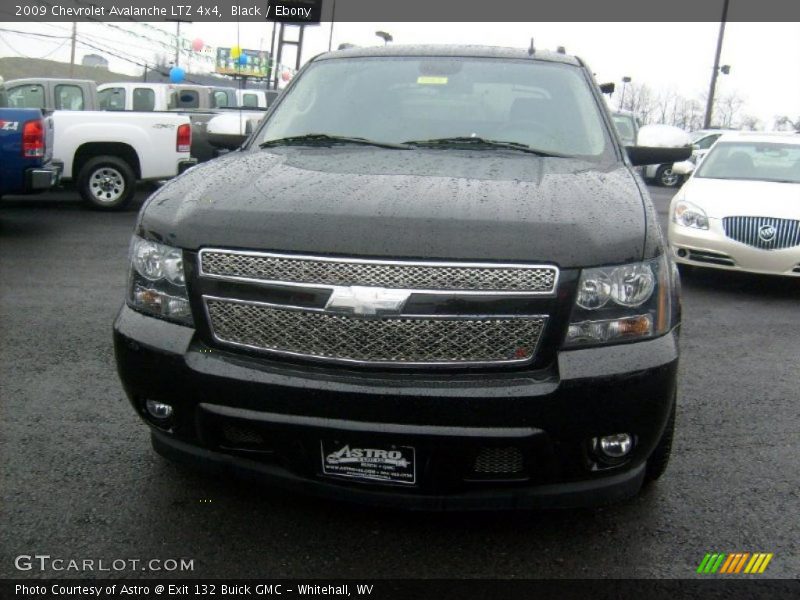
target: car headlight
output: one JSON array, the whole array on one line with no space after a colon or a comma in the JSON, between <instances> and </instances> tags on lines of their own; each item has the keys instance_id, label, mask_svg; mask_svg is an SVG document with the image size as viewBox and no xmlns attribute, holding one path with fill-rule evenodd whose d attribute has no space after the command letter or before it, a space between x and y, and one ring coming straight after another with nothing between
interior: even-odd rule
<instances>
[{"instance_id":1,"label":"car headlight","mask_svg":"<svg viewBox=\"0 0 800 600\"><path fill-rule=\"evenodd\" d=\"M182 250L135 236L131 243L130 253L131 267L129 280L128 303L131 307L142 312L186 325L193 325L190 306L185 281Z\"/></svg>"},{"instance_id":2,"label":"car headlight","mask_svg":"<svg viewBox=\"0 0 800 600\"><path fill-rule=\"evenodd\" d=\"M578 290L564 344L565 347L602 344L609 344L655 337L669 331L672 319L672 276L671 263L665 253L658 258L643 262L607 267L584 269L579 280Z\"/></svg>"},{"instance_id":3,"label":"car headlight","mask_svg":"<svg viewBox=\"0 0 800 600\"><path fill-rule=\"evenodd\" d=\"M700 207L684 200L676 202L673 213L673 221L679 225L689 227L706 230L709 228L707 215Z\"/></svg>"}]
</instances>

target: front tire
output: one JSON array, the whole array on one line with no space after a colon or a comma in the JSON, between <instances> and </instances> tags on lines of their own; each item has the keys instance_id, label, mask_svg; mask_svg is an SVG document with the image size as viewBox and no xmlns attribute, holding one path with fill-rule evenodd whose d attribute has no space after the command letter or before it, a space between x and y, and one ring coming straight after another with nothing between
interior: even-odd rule
<instances>
[{"instance_id":1,"label":"front tire","mask_svg":"<svg viewBox=\"0 0 800 600\"><path fill-rule=\"evenodd\" d=\"M83 200L93 208L99 210L123 210L135 195L136 176L130 165L122 159L114 156L99 156L91 159L85 163L81 169L77 179L78 190Z\"/></svg>"},{"instance_id":2,"label":"front tire","mask_svg":"<svg viewBox=\"0 0 800 600\"><path fill-rule=\"evenodd\" d=\"M670 188L677 187L681 181L681 176L673 173L671 165L661 165L657 170L655 180L661 186Z\"/></svg>"}]
</instances>

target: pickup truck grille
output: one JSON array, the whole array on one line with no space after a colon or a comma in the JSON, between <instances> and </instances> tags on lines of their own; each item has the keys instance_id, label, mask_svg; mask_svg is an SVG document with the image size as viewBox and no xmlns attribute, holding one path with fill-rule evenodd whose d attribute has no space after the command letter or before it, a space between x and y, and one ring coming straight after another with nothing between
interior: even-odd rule
<instances>
[{"instance_id":1,"label":"pickup truck grille","mask_svg":"<svg viewBox=\"0 0 800 600\"><path fill-rule=\"evenodd\" d=\"M548 265L387 260L369 260L204 248L198 253L197 287L203 303L212 343L247 351L358 366L399 367L446 367L525 364L534 362L548 315L537 309L554 303L559 276L559 267Z\"/></svg>"},{"instance_id":2,"label":"pickup truck grille","mask_svg":"<svg viewBox=\"0 0 800 600\"><path fill-rule=\"evenodd\" d=\"M454 365L527 362L533 358L545 323L545 317L426 317L408 316L369 318L282 307L260 303L211 298L206 297L205 304L216 341L256 350L338 362L383 365Z\"/></svg>"},{"instance_id":3,"label":"pickup truck grille","mask_svg":"<svg viewBox=\"0 0 800 600\"><path fill-rule=\"evenodd\" d=\"M554 291L557 282L558 268L550 266L506 265L458 263L390 261L344 259L203 249L200 253L201 274L213 277L323 286L373 286L387 288L446 291L450 290L475 292L492 291L515 293L549 294Z\"/></svg>"},{"instance_id":4,"label":"pickup truck grille","mask_svg":"<svg viewBox=\"0 0 800 600\"><path fill-rule=\"evenodd\" d=\"M765 250L772 250L788 248L800 245L800 220L763 217L736 216L723 218L723 226L727 237L750 246Z\"/></svg>"}]
</instances>

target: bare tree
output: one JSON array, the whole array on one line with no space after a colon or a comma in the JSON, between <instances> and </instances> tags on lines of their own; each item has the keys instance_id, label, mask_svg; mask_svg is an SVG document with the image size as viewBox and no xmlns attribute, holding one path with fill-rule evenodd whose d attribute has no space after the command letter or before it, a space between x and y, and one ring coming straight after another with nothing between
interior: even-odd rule
<instances>
[{"instance_id":1,"label":"bare tree","mask_svg":"<svg viewBox=\"0 0 800 600\"><path fill-rule=\"evenodd\" d=\"M745 114L740 119L740 125L741 129L745 130L754 131L763 129L763 124L761 120L753 115Z\"/></svg>"},{"instance_id":2,"label":"bare tree","mask_svg":"<svg viewBox=\"0 0 800 600\"><path fill-rule=\"evenodd\" d=\"M775 117L774 126L776 130L783 131L800 131L800 116L793 119L786 115Z\"/></svg>"},{"instance_id":3,"label":"bare tree","mask_svg":"<svg viewBox=\"0 0 800 600\"><path fill-rule=\"evenodd\" d=\"M654 111L655 117L658 123L669 124L674 124L676 109L679 99L677 93L672 88L661 91L655 98L654 103Z\"/></svg>"},{"instance_id":4,"label":"bare tree","mask_svg":"<svg viewBox=\"0 0 800 600\"><path fill-rule=\"evenodd\" d=\"M733 91L716 99L714 104L713 121L717 123L720 128L732 128L738 119L740 110L742 109L745 103L743 99L739 96L737 92Z\"/></svg>"},{"instance_id":5,"label":"bare tree","mask_svg":"<svg viewBox=\"0 0 800 600\"><path fill-rule=\"evenodd\" d=\"M654 108L654 100L652 90L645 84L631 84L625 97L622 109L630 111L640 118L643 124L647 124L651 123L652 115Z\"/></svg>"}]
</instances>

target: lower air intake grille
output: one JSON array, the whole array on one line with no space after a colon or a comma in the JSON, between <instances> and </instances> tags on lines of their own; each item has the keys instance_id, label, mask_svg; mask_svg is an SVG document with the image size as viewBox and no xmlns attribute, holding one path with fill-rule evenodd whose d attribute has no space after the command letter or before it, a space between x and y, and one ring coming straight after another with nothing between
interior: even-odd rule
<instances>
[{"instance_id":1,"label":"lower air intake grille","mask_svg":"<svg viewBox=\"0 0 800 600\"><path fill-rule=\"evenodd\" d=\"M729 256L725 254L695 250L689 250L689 259L694 261L729 266L735 266L734 260Z\"/></svg>"},{"instance_id":2,"label":"lower air intake grille","mask_svg":"<svg viewBox=\"0 0 800 600\"><path fill-rule=\"evenodd\" d=\"M487 475L491 475L518 474L524 471L524 462L523 455L520 449L513 447L484 447L479 452L475 460L473 470L476 474Z\"/></svg>"},{"instance_id":3,"label":"lower air intake grille","mask_svg":"<svg viewBox=\"0 0 800 600\"><path fill-rule=\"evenodd\" d=\"M223 440L228 443L236 446L243 445L259 445L264 443L264 437L257 431L247 425L239 425L232 422L225 422L222 427Z\"/></svg>"},{"instance_id":4,"label":"lower air intake grille","mask_svg":"<svg viewBox=\"0 0 800 600\"><path fill-rule=\"evenodd\" d=\"M545 323L545 317L461 317L455 318L407 317L362 318L277 307L269 305L213 299L206 299L211 328L216 339L220 342L269 352L327 360L382 365L418 365L422 364L453 365L526 362L532 359Z\"/></svg>"}]
</instances>

